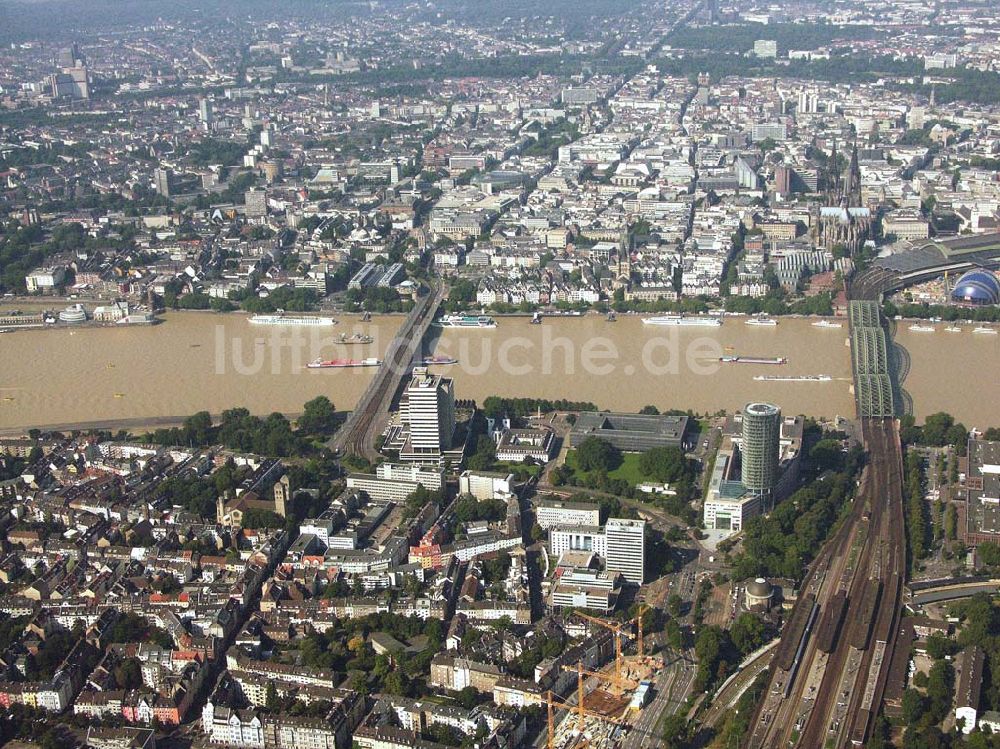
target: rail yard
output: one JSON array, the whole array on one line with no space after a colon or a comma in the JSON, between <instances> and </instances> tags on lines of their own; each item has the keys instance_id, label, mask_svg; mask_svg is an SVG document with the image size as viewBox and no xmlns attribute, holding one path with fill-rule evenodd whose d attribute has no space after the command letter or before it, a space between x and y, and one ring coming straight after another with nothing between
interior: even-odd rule
<instances>
[{"instance_id":1,"label":"rail yard","mask_svg":"<svg viewBox=\"0 0 1000 749\"><path fill-rule=\"evenodd\" d=\"M894 649L906 567L906 553L903 524L902 455L898 421L893 417L896 400L890 369L889 346L876 303L856 299L850 306L851 337L856 399L868 459L849 513L806 573L795 608L782 634L772 666L770 686L758 709L746 745L752 749L768 747L864 747L880 705Z\"/></svg>"}]
</instances>

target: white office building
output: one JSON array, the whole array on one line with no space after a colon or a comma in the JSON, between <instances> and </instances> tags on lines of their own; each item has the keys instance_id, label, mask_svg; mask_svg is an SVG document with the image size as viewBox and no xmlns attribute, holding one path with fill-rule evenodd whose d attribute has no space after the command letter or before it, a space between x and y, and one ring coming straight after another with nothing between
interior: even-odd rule
<instances>
[{"instance_id":1,"label":"white office building","mask_svg":"<svg viewBox=\"0 0 1000 749\"><path fill-rule=\"evenodd\" d=\"M593 553L603 558L606 556L607 549L604 528L596 526L560 526L551 528L549 535L550 555L558 557L568 551L581 551Z\"/></svg>"},{"instance_id":2,"label":"white office building","mask_svg":"<svg viewBox=\"0 0 1000 749\"><path fill-rule=\"evenodd\" d=\"M444 485L444 474L440 469L419 465L391 463L383 463L376 467L376 476L382 480L391 481L398 481L421 484L428 490L438 490Z\"/></svg>"},{"instance_id":3,"label":"white office building","mask_svg":"<svg viewBox=\"0 0 1000 749\"><path fill-rule=\"evenodd\" d=\"M334 535L335 521L334 513L325 513L322 516L303 520L299 527L299 531L300 535L313 535L325 545L329 545L330 538Z\"/></svg>"},{"instance_id":4,"label":"white office building","mask_svg":"<svg viewBox=\"0 0 1000 749\"><path fill-rule=\"evenodd\" d=\"M375 475L367 474L350 474L347 478L347 488L362 492L373 500L392 501L403 501L420 486L430 491L436 491L444 485L443 471L439 468L422 465L384 463L377 466Z\"/></svg>"},{"instance_id":5,"label":"white office building","mask_svg":"<svg viewBox=\"0 0 1000 749\"><path fill-rule=\"evenodd\" d=\"M778 50L777 41L773 40L760 39L754 41L753 51L754 55L759 58L772 59L777 58Z\"/></svg>"},{"instance_id":6,"label":"white office building","mask_svg":"<svg viewBox=\"0 0 1000 749\"><path fill-rule=\"evenodd\" d=\"M574 569L560 577L551 590L549 598L549 606L553 609L570 607L575 608L596 610L608 614L616 608L621 577L616 573L586 569Z\"/></svg>"},{"instance_id":7,"label":"white office building","mask_svg":"<svg viewBox=\"0 0 1000 749\"><path fill-rule=\"evenodd\" d=\"M25 276L25 280L26 288L29 293L34 293L44 291L52 291L58 286L62 284L65 278L65 269L61 267L53 267L51 268L42 268L31 272Z\"/></svg>"},{"instance_id":8,"label":"white office building","mask_svg":"<svg viewBox=\"0 0 1000 749\"><path fill-rule=\"evenodd\" d=\"M639 585L644 582L644 533L645 521L610 518L604 527L583 525L573 526L552 526L549 531L549 542L550 554L557 557L566 552L587 552L595 554L604 560L606 570L609 574L620 573L627 582Z\"/></svg>"},{"instance_id":9,"label":"white office building","mask_svg":"<svg viewBox=\"0 0 1000 749\"><path fill-rule=\"evenodd\" d=\"M612 518L607 521L605 528L606 542L606 568L609 573L619 572L628 582L640 585L644 582L644 533L645 521Z\"/></svg>"},{"instance_id":10,"label":"white office building","mask_svg":"<svg viewBox=\"0 0 1000 749\"><path fill-rule=\"evenodd\" d=\"M595 503L572 502L550 499L541 499L536 504L536 521L543 530L548 530L554 526L597 526L600 522L600 506Z\"/></svg>"},{"instance_id":11,"label":"white office building","mask_svg":"<svg viewBox=\"0 0 1000 749\"><path fill-rule=\"evenodd\" d=\"M479 472L467 470L459 476L459 493L463 495L472 495L478 500L501 499L505 500L513 496L514 474Z\"/></svg>"},{"instance_id":12,"label":"white office building","mask_svg":"<svg viewBox=\"0 0 1000 749\"><path fill-rule=\"evenodd\" d=\"M440 461L443 452L451 447L456 423L455 410L454 384L452 379L428 373L427 367L414 368L411 379L406 387L400 409L400 416L409 432L400 457L407 461Z\"/></svg>"}]
</instances>

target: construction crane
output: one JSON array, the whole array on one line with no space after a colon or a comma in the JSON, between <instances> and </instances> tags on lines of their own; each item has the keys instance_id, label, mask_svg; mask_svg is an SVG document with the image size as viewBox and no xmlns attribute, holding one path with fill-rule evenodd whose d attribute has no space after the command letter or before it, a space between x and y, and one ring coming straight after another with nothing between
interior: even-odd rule
<instances>
[{"instance_id":1,"label":"construction crane","mask_svg":"<svg viewBox=\"0 0 1000 749\"><path fill-rule=\"evenodd\" d=\"M574 614L588 621L610 630L615 634L615 672L616 678L620 681L622 678L623 667L622 646L622 636L632 637L634 635L626 629L630 622L624 624L615 622L610 622L575 610Z\"/></svg>"},{"instance_id":2,"label":"construction crane","mask_svg":"<svg viewBox=\"0 0 1000 749\"><path fill-rule=\"evenodd\" d=\"M635 684L632 680L620 675L603 672L591 671L584 668L582 660L574 666L563 666L564 670L577 672L578 676L578 685L582 690L583 676L590 676L598 678L608 682L612 685L614 694L619 697L623 691L635 688Z\"/></svg>"},{"instance_id":3,"label":"construction crane","mask_svg":"<svg viewBox=\"0 0 1000 749\"><path fill-rule=\"evenodd\" d=\"M622 721L586 709L584 702L584 693L582 675L580 673L578 685L577 705L571 705L561 700L555 698L551 689L546 692L545 702L547 710L547 749L554 749L555 726L554 719L554 708L561 708L577 715L577 730L583 739L584 743L579 749L586 746L591 742L582 735L585 729L585 718L590 717L618 725L623 725Z\"/></svg>"},{"instance_id":4,"label":"construction crane","mask_svg":"<svg viewBox=\"0 0 1000 749\"><path fill-rule=\"evenodd\" d=\"M547 749L553 749L554 745L553 741L554 737L554 719L553 710L556 705L552 691L547 690L545 702L547 710ZM561 706L570 707L564 703L560 703Z\"/></svg>"},{"instance_id":5,"label":"construction crane","mask_svg":"<svg viewBox=\"0 0 1000 749\"><path fill-rule=\"evenodd\" d=\"M637 654L641 657L646 654L644 652L643 625L643 615L650 609L645 603L639 603L636 617L632 621L636 622L637 626Z\"/></svg>"}]
</instances>

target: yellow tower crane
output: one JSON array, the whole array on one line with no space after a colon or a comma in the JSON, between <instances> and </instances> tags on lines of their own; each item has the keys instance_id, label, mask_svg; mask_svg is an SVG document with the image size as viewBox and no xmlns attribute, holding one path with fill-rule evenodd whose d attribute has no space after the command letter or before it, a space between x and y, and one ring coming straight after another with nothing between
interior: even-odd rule
<instances>
[{"instance_id":1,"label":"yellow tower crane","mask_svg":"<svg viewBox=\"0 0 1000 749\"><path fill-rule=\"evenodd\" d=\"M639 603L636 617L632 621L636 622L637 628L637 654L641 657L645 655L644 648L643 615L650 609L645 603Z\"/></svg>"},{"instance_id":2,"label":"yellow tower crane","mask_svg":"<svg viewBox=\"0 0 1000 749\"><path fill-rule=\"evenodd\" d=\"M576 611L575 615L585 620L610 630L614 633L615 651L615 672L616 678L620 681L622 678L623 667L622 644L622 636L631 637L634 635L626 629L631 622L623 624L616 622L612 622Z\"/></svg>"},{"instance_id":3,"label":"yellow tower crane","mask_svg":"<svg viewBox=\"0 0 1000 749\"><path fill-rule=\"evenodd\" d=\"M552 690L547 691L545 701L547 712L547 749L555 749L554 742L555 733L554 712L555 708L565 709L577 716L577 730L583 739L585 747L591 742L581 735L585 729L585 718L589 717L617 725L623 725L622 721L593 711L587 710L584 704L584 692L582 678L582 673L578 677L578 686L577 705L571 705L554 697ZM583 749L579 745L576 749Z\"/></svg>"},{"instance_id":4,"label":"yellow tower crane","mask_svg":"<svg viewBox=\"0 0 1000 749\"><path fill-rule=\"evenodd\" d=\"M578 675L578 689L582 689L584 675L601 679L612 685L612 693L619 697L623 692L636 687L635 683L626 677L608 673L588 670L583 667L582 661L578 661L575 667L571 665L562 667L568 671L575 671Z\"/></svg>"}]
</instances>

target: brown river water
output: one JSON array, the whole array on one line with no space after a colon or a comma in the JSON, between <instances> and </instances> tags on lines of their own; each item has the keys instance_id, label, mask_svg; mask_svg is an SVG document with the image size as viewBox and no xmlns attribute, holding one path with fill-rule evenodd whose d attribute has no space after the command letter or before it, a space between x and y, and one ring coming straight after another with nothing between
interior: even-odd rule
<instances>
[{"instance_id":1,"label":"brown river water","mask_svg":"<svg viewBox=\"0 0 1000 749\"><path fill-rule=\"evenodd\" d=\"M199 409L216 413L239 405L259 414L300 412L303 403L319 394L327 395L339 409L351 409L374 374L374 368L308 370L304 365L313 359L381 357L402 320L396 316L377 317L367 324L347 316L331 329L285 328L251 325L243 314L175 312L155 327L54 329L0 334L0 432L36 426L96 425L134 429L176 422ZM742 318L727 318L721 327L663 327L644 325L637 316L623 316L613 323L596 314L579 318L546 318L541 325L531 325L527 318L499 318L497 329L438 329L428 342L428 353L455 357L459 363L433 369L454 378L456 398L480 400L491 394L590 401L605 409L635 411L647 404L706 413L737 408L754 399L777 403L786 413L825 417L854 415L846 321L840 329L816 328L809 319L785 318L775 327L747 326ZM969 325L961 332L914 333L901 322L896 339L911 355L910 371L903 385L912 396L918 418L946 409L970 426L1000 425L1000 383L993 375L1000 352L1000 336L973 335ZM785 365L719 363L721 356L786 357ZM334 345L332 338L356 332L371 334L376 339L369 345ZM754 377L793 377L827 375L827 381L766 381Z\"/></svg>"}]
</instances>

